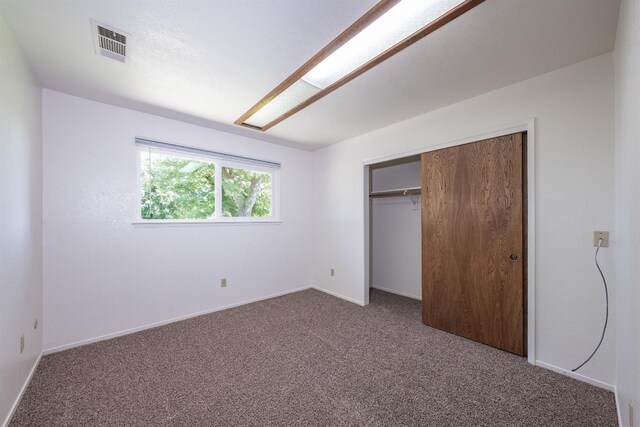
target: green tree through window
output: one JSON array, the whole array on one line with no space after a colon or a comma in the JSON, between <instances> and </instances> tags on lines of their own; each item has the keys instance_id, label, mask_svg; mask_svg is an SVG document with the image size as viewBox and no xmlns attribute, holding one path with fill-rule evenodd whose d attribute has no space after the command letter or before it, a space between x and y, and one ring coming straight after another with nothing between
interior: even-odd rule
<instances>
[{"instance_id":1,"label":"green tree through window","mask_svg":"<svg viewBox=\"0 0 640 427\"><path fill-rule=\"evenodd\" d=\"M207 219L213 217L215 210L215 164L202 162L154 153L142 152L141 175L142 190L141 213L143 219Z\"/></svg>"},{"instance_id":2,"label":"green tree through window","mask_svg":"<svg viewBox=\"0 0 640 427\"><path fill-rule=\"evenodd\" d=\"M271 215L271 174L264 172L259 172L236 168L222 167L222 211L224 217L267 217Z\"/></svg>"},{"instance_id":3,"label":"green tree through window","mask_svg":"<svg viewBox=\"0 0 640 427\"><path fill-rule=\"evenodd\" d=\"M140 150L141 169L141 218L147 220L202 220L215 218L215 206L216 186L215 180L217 163L177 156L151 150ZM272 174L268 172L253 171L239 167L221 167L222 180L222 217L270 217L272 213Z\"/></svg>"}]
</instances>

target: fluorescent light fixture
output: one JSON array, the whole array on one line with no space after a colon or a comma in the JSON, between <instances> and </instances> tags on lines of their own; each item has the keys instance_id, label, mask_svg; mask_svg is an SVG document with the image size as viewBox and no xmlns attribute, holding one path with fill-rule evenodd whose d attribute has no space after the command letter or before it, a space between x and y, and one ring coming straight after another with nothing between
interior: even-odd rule
<instances>
[{"instance_id":1,"label":"fluorescent light fixture","mask_svg":"<svg viewBox=\"0 0 640 427\"><path fill-rule=\"evenodd\" d=\"M307 99L319 92L319 88L302 80L298 80L290 86L245 121L249 125L261 128L265 126L269 123Z\"/></svg>"},{"instance_id":2,"label":"fluorescent light fixture","mask_svg":"<svg viewBox=\"0 0 640 427\"><path fill-rule=\"evenodd\" d=\"M455 7L465 0L402 0L396 5L360 32L303 76L302 79L314 85L323 89L352 72L381 53L390 48Z\"/></svg>"},{"instance_id":3,"label":"fluorescent light fixture","mask_svg":"<svg viewBox=\"0 0 640 427\"><path fill-rule=\"evenodd\" d=\"M234 123L264 131L285 119L391 56L476 6L485 0L383 0L341 34L243 115Z\"/></svg>"}]
</instances>

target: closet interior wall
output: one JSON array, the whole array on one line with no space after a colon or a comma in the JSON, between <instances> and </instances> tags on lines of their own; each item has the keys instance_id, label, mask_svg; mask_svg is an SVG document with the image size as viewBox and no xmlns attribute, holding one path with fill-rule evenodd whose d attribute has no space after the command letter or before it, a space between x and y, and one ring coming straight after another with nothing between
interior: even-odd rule
<instances>
[{"instance_id":1,"label":"closet interior wall","mask_svg":"<svg viewBox=\"0 0 640 427\"><path fill-rule=\"evenodd\" d=\"M370 285L374 288L421 300L421 202L420 195L399 195L392 197L371 197L371 276ZM421 163L418 155L408 158L371 166L371 195L380 192L413 188L419 188L421 184Z\"/></svg>"}]
</instances>

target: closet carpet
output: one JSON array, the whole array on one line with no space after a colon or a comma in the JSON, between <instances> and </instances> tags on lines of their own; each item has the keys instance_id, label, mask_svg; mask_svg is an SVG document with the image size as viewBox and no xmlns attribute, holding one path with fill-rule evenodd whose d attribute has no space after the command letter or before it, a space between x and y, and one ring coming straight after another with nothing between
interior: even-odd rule
<instances>
[{"instance_id":1,"label":"closet carpet","mask_svg":"<svg viewBox=\"0 0 640 427\"><path fill-rule=\"evenodd\" d=\"M369 307L361 307L315 290L308 290L219 312L50 355L44 356L11 422L10 426L343 426L617 426L616 407L612 393L529 364L523 358L422 325L419 301L373 290Z\"/></svg>"}]
</instances>

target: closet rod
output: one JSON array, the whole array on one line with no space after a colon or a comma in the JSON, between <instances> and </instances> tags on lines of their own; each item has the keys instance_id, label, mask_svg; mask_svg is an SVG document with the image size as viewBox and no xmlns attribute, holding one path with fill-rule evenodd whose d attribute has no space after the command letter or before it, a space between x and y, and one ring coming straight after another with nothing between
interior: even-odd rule
<instances>
[{"instance_id":1,"label":"closet rod","mask_svg":"<svg viewBox=\"0 0 640 427\"><path fill-rule=\"evenodd\" d=\"M395 197L403 196L420 195L421 193L421 187L413 187L411 188L402 189L394 190L383 191L371 192L369 195L370 198Z\"/></svg>"}]
</instances>

